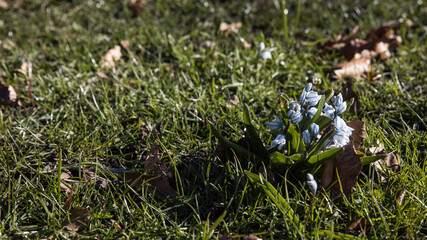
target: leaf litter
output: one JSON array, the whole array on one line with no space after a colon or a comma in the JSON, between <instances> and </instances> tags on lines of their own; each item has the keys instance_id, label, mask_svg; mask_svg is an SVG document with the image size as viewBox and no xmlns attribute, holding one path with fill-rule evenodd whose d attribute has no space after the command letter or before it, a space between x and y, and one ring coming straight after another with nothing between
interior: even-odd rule
<instances>
[{"instance_id":1,"label":"leaf litter","mask_svg":"<svg viewBox=\"0 0 427 240\"><path fill-rule=\"evenodd\" d=\"M411 20L398 19L400 20L390 21L384 24L380 27L371 31L364 39L356 38L361 27L355 26L349 35L343 34L339 34L335 40L330 40L319 46L319 47L325 51L335 51L344 56L348 61L332 67L331 71L334 77L339 78L349 77L357 79L363 77L373 80L368 76L375 75L371 71L371 67L372 59L377 58L381 60L385 60L391 56L391 51L396 49L402 44L402 37L395 34L395 30L403 24L410 28L413 24Z\"/></svg>"},{"instance_id":2,"label":"leaf litter","mask_svg":"<svg viewBox=\"0 0 427 240\"><path fill-rule=\"evenodd\" d=\"M170 186L168 179L172 177L172 174L168 170L167 164L162 162L159 158L159 149L153 146L151 150L144 163L144 172L125 171L118 176L122 179L132 187L134 188L138 188L141 186L146 186L149 193L154 193L155 197L161 200L168 198L176 198L178 195L176 191Z\"/></svg>"}]
</instances>

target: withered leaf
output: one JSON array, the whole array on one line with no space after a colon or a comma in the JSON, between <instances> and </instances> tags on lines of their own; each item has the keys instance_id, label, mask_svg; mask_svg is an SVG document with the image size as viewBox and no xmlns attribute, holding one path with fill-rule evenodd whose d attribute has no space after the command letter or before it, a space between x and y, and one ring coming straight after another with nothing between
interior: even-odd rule
<instances>
[{"instance_id":1,"label":"withered leaf","mask_svg":"<svg viewBox=\"0 0 427 240\"><path fill-rule=\"evenodd\" d=\"M146 184L148 188L147 189L150 193L154 193L155 197L159 199L173 198L177 197L177 193L170 185L168 181L168 176L171 176L171 173L169 172L166 164L161 162L159 158L158 159L159 149L153 145L150 155L145 159L144 167L145 173L133 172L125 172L123 177L126 182L135 188L137 188L144 184Z\"/></svg>"},{"instance_id":2,"label":"withered leaf","mask_svg":"<svg viewBox=\"0 0 427 240\"><path fill-rule=\"evenodd\" d=\"M250 49L251 48L251 44L249 43L245 40L243 43L243 48L246 49Z\"/></svg>"},{"instance_id":3,"label":"withered leaf","mask_svg":"<svg viewBox=\"0 0 427 240\"><path fill-rule=\"evenodd\" d=\"M226 235L219 234L218 237L219 240L262 240L262 238L256 237L258 236L252 234L244 236L245 237L233 237Z\"/></svg>"},{"instance_id":4,"label":"withered leaf","mask_svg":"<svg viewBox=\"0 0 427 240\"><path fill-rule=\"evenodd\" d=\"M213 49L215 47L216 43L214 41L210 41L209 40L202 42L200 45L201 47L206 48Z\"/></svg>"},{"instance_id":5,"label":"withered leaf","mask_svg":"<svg viewBox=\"0 0 427 240\"><path fill-rule=\"evenodd\" d=\"M121 42L120 40L120 45L127 51L129 52L130 50L130 41L128 40L122 40Z\"/></svg>"},{"instance_id":6,"label":"withered leaf","mask_svg":"<svg viewBox=\"0 0 427 240\"><path fill-rule=\"evenodd\" d=\"M223 34L224 36L228 36L230 34L234 31L236 31L242 27L242 23L240 22L233 23L229 24L225 22L221 22L219 29Z\"/></svg>"},{"instance_id":7,"label":"withered leaf","mask_svg":"<svg viewBox=\"0 0 427 240\"><path fill-rule=\"evenodd\" d=\"M7 86L0 83L0 104L5 105L21 106L21 103L17 96L17 94L15 90L12 85Z\"/></svg>"},{"instance_id":8,"label":"withered leaf","mask_svg":"<svg viewBox=\"0 0 427 240\"><path fill-rule=\"evenodd\" d=\"M371 71L371 59L370 52L366 50L365 50L360 54L356 54L354 58L351 61L341 64L335 66L331 69L334 75L339 78L350 77L357 79Z\"/></svg>"},{"instance_id":9,"label":"withered leaf","mask_svg":"<svg viewBox=\"0 0 427 240\"><path fill-rule=\"evenodd\" d=\"M395 172L399 171L401 162L399 157L393 153L388 153L384 159L381 159L375 162L374 165L376 168L384 172L391 173L391 171Z\"/></svg>"},{"instance_id":10,"label":"withered leaf","mask_svg":"<svg viewBox=\"0 0 427 240\"><path fill-rule=\"evenodd\" d=\"M338 52L342 55L348 60L353 59L356 54L361 52L367 50L371 53L371 57L380 56L384 60L390 56L390 49L394 49L401 45L402 39L400 36L396 36L393 29L397 29L404 22L408 27L414 24L408 19L406 20L400 19L387 22L380 27L371 31L365 39L358 39L357 36L360 28L357 26L353 29L352 33L348 36L344 34L338 35L337 39L328 41L321 46L322 49L329 50L334 50Z\"/></svg>"},{"instance_id":11,"label":"withered leaf","mask_svg":"<svg viewBox=\"0 0 427 240\"><path fill-rule=\"evenodd\" d=\"M350 143L344 146L344 150L341 154L334 158L330 160L325 164L322 179L322 186L325 188L332 184L331 188L331 192L334 199L341 199L341 186L343 194L348 197L351 195L351 191L352 187L356 184L358 177L362 169L362 164L360 158L356 153L351 139ZM329 163L332 161L334 163ZM330 166L333 164L333 167Z\"/></svg>"},{"instance_id":12,"label":"withered leaf","mask_svg":"<svg viewBox=\"0 0 427 240\"><path fill-rule=\"evenodd\" d=\"M115 66L115 62L119 60L120 59L122 55L121 52L121 48L119 45L115 45L114 48L111 49L102 57L101 62L101 68L107 69L107 70L112 68Z\"/></svg>"},{"instance_id":13,"label":"withered leaf","mask_svg":"<svg viewBox=\"0 0 427 240\"><path fill-rule=\"evenodd\" d=\"M363 121L359 120L355 120L357 121L352 121L346 122L347 126L348 126L354 129L350 137L353 141L352 140L355 149L358 150L362 144L366 137L365 129L365 125Z\"/></svg>"},{"instance_id":14,"label":"withered leaf","mask_svg":"<svg viewBox=\"0 0 427 240\"><path fill-rule=\"evenodd\" d=\"M9 5L7 1L4 0L0 0L0 8L7 10L9 9Z\"/></svg>"},{"instance_id":15,"label":"withered leaf","mask_svg":"<svg viewBox=\"0 0 427 240\"><path fill-rule=\"evenodd\" d=\"M61 190L66 191L64 192L69 193L73 192L73 187L71 183L65 183L61 181L60 186ZM71 178L71 175L70 174L66 172L62 172L60 178L63 179L67 179Z\"/></svg>"},{"instance_id":16,"label":"withered leaf","mask_svg":"<svg viewBox=\"0 0 427 240\"><path fill-rule=\"evenodd\" d=\"M74 209L73 209L70 214L69 219L64 220L63 225L67 230L76 232L80 230L83 226L87 225L90 220L91 220L91 216L89 214L89 210L85 208L78 207Z\"/></svg>"},{"instance_id":17,"label":"withered leaf","mask_svg":"<svg viewBox=\"0 0 427 240\"><path fill-rule=\"evenodd\" d=\"M350 224L349 229L350 230L354 230L360 232L364 232L369 233L371 229L371 225L372 226L369 220L365 218L360 218Z\"/></svg>"},{"instance_id":18,"label":"withered leaf","mask_svg":"<svg viewBox=\"0 0 427 240\"><path fill-rule=\"evenodd\" d=\"M134 15L134 16L138 16L141 15L142 11L142 8L146 6L147 2L146 0L133 0L129 1L131 2L132 11Z\"/></svg>"}]
</instances>

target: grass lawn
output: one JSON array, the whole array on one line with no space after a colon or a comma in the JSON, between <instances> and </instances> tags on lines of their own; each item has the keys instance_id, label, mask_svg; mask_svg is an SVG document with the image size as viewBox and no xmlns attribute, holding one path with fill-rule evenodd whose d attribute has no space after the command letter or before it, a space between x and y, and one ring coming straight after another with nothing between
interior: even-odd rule
<instances>
[{"instance_id":1,"label":"grass lawn","mask_svg":"<svg viewBox=\"0 0 427 240\"><path fill-rule=\"evenodd\" d=\"M427 235L427 169L426 108L427 9L424 1L344 1L300 0L285 1L286 19L282 14L283 0L211 1L207 0L141 1L132 8L131 1L92 1L86 0L56 1L44 0L24 1L0 0L0 83L14 86L22 106L0 104L0 238L59 239L75 238L126 239L232 239L252 234L264 239L425 239ZM290 180L288 171L276 175L277 189L295 214L295 219L247 178L243 170L258 172L251 164L221 146L208 125L209 120L229 139L236 142L244 136L243 103L252 110L252 122L267 147L274 138L264 122L271 121L279 108L281 93L297 99L307 82L313 82L316 92L333 88L337 94L347 80L330 78L329 67L347 61L335 52L320 50L317 45L359 25L361 38L387 21L410 18L412 26L401 25L394 33L402 38L402 44L385 61L373 60L373 72L381 73L374 82L363 78L351 80L360 102L360 109L355 114L345 113L345 120L361 120L365 121L366 135L362 148L384 145L385 152L394 152L400 160L400 171L381 171L372 164L364 167L350 197L339 203L331 200L327 192L319 192L310 211L311 196L304 178L300 181ZM121 57L109 68L102 56L117 45L121 47ZM272 59L266 60L260 58L257 48L261 41L272 51ZM241 22L241 26L225 32L220 31L221 22L232 23ZM158 177L158 192L147 186L153 174ZM306 225L295 222L304 223L308 212L312 212Z\"/></svg>"}]
</instances>

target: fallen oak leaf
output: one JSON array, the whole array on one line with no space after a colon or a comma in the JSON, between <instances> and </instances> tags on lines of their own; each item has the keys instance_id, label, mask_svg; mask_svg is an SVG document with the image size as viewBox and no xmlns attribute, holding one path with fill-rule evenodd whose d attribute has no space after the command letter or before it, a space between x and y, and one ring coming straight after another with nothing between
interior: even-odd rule
<instances>
[{"instance_id":1,"label":"fallen oak leaf","mask_svg":"<svg viewBox=\"0 0 427 240\"><path fill-rule=\"evenodd\" d=\"M347 126L354 128L350 137L353 141L353 147L354 145L355 150L359 150L361 146L363 141L366 139L365 124L364 122L360 120L355 120L357 121L350 121L346 122Z\"/></svg>"},{"instance_id":2,"label":"fallen oak leaf","mask_svg":"<svg viewBox=\"0 0 427 240\"><path fill-rule=\"evenodd\" d=\"M121 52L121 48L119 45L115 45L114 48L111 49L102 57L101 62L101 68L108 70L114 67L115 66L115 62L119 60L120 59L122 55Z\"/></svg>"},{"instance_id":3,"label":"fallen oak leaf","mask_svg":"<svg viewBox=\"0 0 427 240\"><path fill-rule=\"evenodd\" d=\"M339 200L342 198L341 193L341 189L346 197L350 197L352 187L356 184L358 177L362 169L362 164L360 158L356 153L354 148L352 138L349 144L344 146L344 150L341 154L325 163L323 171L322 180L322 185L325 189L329 187L331 188L331 192L333 199Z\"/></svg>"},{"instance_id":4,"label":"fallen oak leaf","mask_svg":"<svg viewBox=\"0 0 427 240\"><path fill-rule=\"evenodd\" d=\"M363 74L368 73L370 72L371 68L371 59L370 52L366 50L365 50L360 54L356 54L354 58L350 61L349 62L337 65L331 68L332 72L337 78L352 77L356 79L360 78Z\"/></svg>"}]
</instances>

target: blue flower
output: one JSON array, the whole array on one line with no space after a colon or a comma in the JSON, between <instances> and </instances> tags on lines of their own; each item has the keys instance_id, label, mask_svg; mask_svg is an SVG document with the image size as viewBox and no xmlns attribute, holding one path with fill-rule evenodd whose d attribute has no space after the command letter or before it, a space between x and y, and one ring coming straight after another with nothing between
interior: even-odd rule
<instances>
[{"instance_id":1,"label":"blue flower","mask_svg":"<svg viewBox=\"0 0 427 240\"><path fill-rule=\"evenodd\" d=\"M308 146L311 142L310 134L308 130L305 130L302 134L303 141L306 146Z\"/></svg>"},{"instance_id":2,"label":"blue flower","mask_svg":"<svg viewBox=\"0 0 427 240\"><path fill-rule=\"evenodd\" d=\"M286 143L286 136L281 134L277 136L271 143L271 148L273 148L277 146L280 151L282 148Z\"/></svg>"},{"instance_id":3,"label":"blue flower","mask_svg":"<svg viewBox=\"0 0 427 240\"><path fill-rule=\"evenodd\" d=\"M324 108L322 110L322 116L323 116L333 119L334 117L335 109L331 106L329 104L325 103Z\"/></svg>"},{"instance_id":4,"label":"blue flower","mask_svg":"<svg viewBox=\"0 0 427 240\"><path fill-rule=\"evenodd\" d=\"M316 138L319 133L319 127L316 123L312 123L310 126L310 130L312 138L312 139Z\"/></svg>"},{"instance_id":5,"label":"blue flower","mask_svg":"<svg viewBox=\"0 0 427 240\"><path fill-rule=\"evenodd\" d=\"M264 123L272 130L275 131L283 129L285 125L284 125L282 121L278 116L274 115L274 120L272 122L268 122Z\"/></svg>"},{"instance_id":6,"label":"blue flower","mask_svg":"<svg viewBox=\"0 0 427 240\"><path fill-rule=\"evenodd\" d=\"M347 105L345 101L343 101L343 98L341 93L337 94L339 95L333 97L332 100L333 103L336 109L337 114L341 114L344 113L347 108Z\"/></svg>"},{"instance_id":7,"label":"blue flower","mask_svg":"<svg viewBox=\"0 0 427 240\"><path fill-rule=\"evenodd\" d=\"M307 113L310 118L313 118L315 114L316 114L318 109L314 107L311 107Z\"/></svg>"},{"instance_id":8,"label":"blue flower","mask_svg":"<svg viewBox=\"0 0 427 240\"><path fill-rule=\"evenodd\" d=\"M303 118L303 117L301 113L301 108L300 103L299 105L296 101L292 101L289 103L289 107L290 109L287 114L288 115L288 119L290 119L291 123L296 124L300 122Z\"/></svg>"},{"instance_id":9,"label":"blue flower","mask_svg":"<svg viewBox=\"0 0 427 240\"><path fill-rule=\"evenodd\" d=\"M317 189L317 182L315 181L313 176L309 173L307 175L307 183L311 192L314 194L316 193Z\"/></svg>"},{"instance_id":10,"label":"blue flower","mask_svg":"<svg viewBox=\"0 0 427 240\"><path fill-rule=\"evenodd\" d=\"M303 92L302 92L300 100L301 104L303 104L305 99L307 95L310 91L312 87L312 83L308 83L303 90Z\"/></svg>"},{"instance_id":11,"label":"blue flower","mask_svg":"<svg viewBox=\"0 0 427 240\"><path fill-rule=\"evenodd\" d=\"M301 120L302 122L303 117L301 113L299 111L289 110L287 114L288 115L288 119L290 119L291 123L296 124L300 122Z\"/></svg>"},{"instance_id":12,"label":"blue flower","mask_svg":"<svg viewBox=\"0 0 427 240\"><path fill-rule=\"evenodd\" d=\"M317 105L321 98L321 97L318 93L314 91L311 91L307 94L306 99L308 102L309 107L310 106L314 106Z\"/></svg>"},{"instance_id":13,"label":"blue flower","mask_svg":"<svg viewBox=\"0 0 427 240\"><path fill-rule=\"evenodd\" d=\"M271 50L267 49L265 49L265 44L262 42L261 42L258 47L258 50L261 58L266 59L272 59L272 57Z\"/></svg>"},{"instance_id":14,"label":"blue flower","mask_svg":"<svg viewBox=\"0 0 427 240\"><path fill-rule=\"evenodd\" d=\"M332 140L334 144L326 146L325 147L325 148L330 149L335 148L342 147L349 143L350 141L349 137L351 136L352 132L354 129L348 126L345 122L341 117L337 116L334 121L334 124L336 132L334 134L332 138Z\"/></svg>"}]
</instances>

